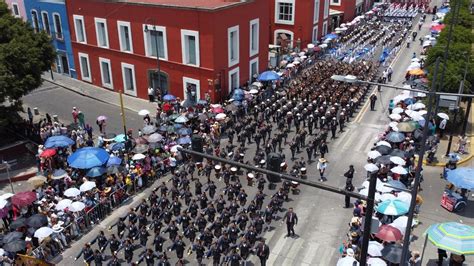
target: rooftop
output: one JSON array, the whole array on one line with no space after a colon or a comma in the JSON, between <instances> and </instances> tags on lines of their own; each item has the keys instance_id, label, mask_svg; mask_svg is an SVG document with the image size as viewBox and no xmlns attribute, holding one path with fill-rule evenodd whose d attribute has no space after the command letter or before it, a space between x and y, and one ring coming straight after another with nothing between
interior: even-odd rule
<instances>
[{"instance_id":1,"label":"rooftop","mask_svg":"<svg viewBox=\"0 0 474 266\"><path fill-rule=\"evenodd\" d=\"M173 8L182 8L201 9L212 10L238 5L243 3L250 2L250 0L113 0L110 2L118 2L134 4L152 5Z\"/></svg>"}]
</instances>

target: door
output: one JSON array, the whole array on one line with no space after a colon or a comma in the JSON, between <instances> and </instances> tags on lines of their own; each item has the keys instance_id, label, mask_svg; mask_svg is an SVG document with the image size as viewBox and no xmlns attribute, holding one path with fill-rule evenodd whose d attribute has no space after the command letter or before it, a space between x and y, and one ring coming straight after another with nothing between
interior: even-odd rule
<instances>
[{"instance_id":1,"label":"door","mask_svg":"<svg viewBox=\"0 0 474 266\"><path fill-rule=\"evenodd\" d=\"M61 53L60 58L61 72L59 72L68 75L70 75L69 65L68 63L68 59L66 55L62 54Z\"/></svg>"},{"instance_id":2,"label":"door","mask_svg":"<svg viewBox=\"0 0 474 266\"><path fill-rule=\"evenodd\" d=\"M147 85L155 90L155 96L156 96L161 99L161 97L167 94L169 89L168 84L168 75L162 71L159 77L156 69L149 69L148 72L148 77L149 85Z\"/></svg>"}]
</instances>

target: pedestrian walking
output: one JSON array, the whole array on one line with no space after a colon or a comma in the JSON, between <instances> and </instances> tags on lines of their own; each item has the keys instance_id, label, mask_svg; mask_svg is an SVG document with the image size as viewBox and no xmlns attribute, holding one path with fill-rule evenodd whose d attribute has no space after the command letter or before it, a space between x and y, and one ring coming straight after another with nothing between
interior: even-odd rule
<instances>
[{"instance_id":1,"label":"pedestrian walking","mask_svg":"<svg viewBox=\"0 0 474 266\"><path fill-rule=\"evenodd\" d=\"M318 160L317 169L318 169L320 174L320 179L318 180L322 182L327 180L324 176L325 171L327 167L327 160L325 158L321 158Z\"/></svg>"},{"instance_id":2,"label":"pedestrian walking","mask_svg":"<svg viewBox=\"0 0 474 266\"><path fill-rule=\"evenodd\" d=\"M389 66L387 70L387 76L388 82L391 82L393 73L393 70L391 66Z\"/></svg>"},{"instance_id":3,"label":"pedestrian walking","mask_svg":"<svg viewBox=\"0 0 474 266\"><path fill-rule=\"evenodd\" d=\"M258 245L256 249L256 253L260 260L261 266L266 266L266 262L268 259L270 251L268 245L266 244L264 239L262 239L262 240Z\"/></svg>"},{"instance_id":4,"label":"pedestrian walking","mask_svg":"<svg viewBox=\"0 0 474 266\"><path fill-rule=\"evenodd\" d=\"M148 89L148 94L149 100L150 102L154 102L154 90L155 92L154 88L150 87Z\"/></svg>"},{"instance_id":5,"label":"pedestrian walking","mask_svg":"<svg viewBox=\"0 0 474 266\"><path fill-rule=\"evenodd\" d=\"M323 158L324 158L325 154L329 152L328 147L325 140L322 140L322 142L319 147L320 157Z\"/></svg>"},{"instance_id":6,"label":"pedestrian walking","mask_svg":"<svg viewBox=\"0 0 474 266\"><path fill-rule=\"evenodd\" d=\"M354 191L354 187L351 180L347 180L346 183L345 190L349 192L353 192ZM350 206L350 197L349 195L345 195L345 203L344 207L347 208L351 207Z\"/></svg>"},{"instance_id":7,"label":"pedestrian walking","mask_svg":"<svg viewBox=\"0 0 474 266\"><path fill-rule=\"evenodd\" d=\"M85 116L83 112L79 110L78 113L78 119L79 125L81 128L85 128Z\"/></svg>"},{"instance_id":8,"label":"pedestrian walking","mask_svg":"<svg viewBox=\"0 0 474 266\"><path fill-rule=\"evenodd\" d=\"M287 227L287 237L296 235L295 234L294 227L298 222L298 218L292 207L290 207L288 211L283 218L283 219L286 223Z\"/></svg>"},{"instance_id":9,"label":"pedestrian walking","mask_svg":"<svg viewBox=\"0 0 474 266\"><path fill-rule=\"evenodd\" d=\"M77 124L78 118L78 111L76 107L73 107L72 111L72 115L74 124Z\"/></svg>"},{"instance_id":10,"label":"pedestrian walking","mask_svg":"<svg viewBox=\"0 0 474 266\"><path fill-rule=\"evenodd\" d=\"M447 120L446 119L442 119L442 120L439 124L438 128L440 129L440 139L442 139L444 134L447 123Z\"/></svg>"},{"instance_id":11,"label":"pedestrian walking","mask_svg":"<svg viewBox=\"0 0 474 266\"><path fill-rule=\"evenodd\" d=\"M344 175L346 178L346 182L352 182L352 180L354 175L355 169L354 171L354 166L352 165L350 165L348 170L344 173Z\"/></svg>"},{"instance_id":12,"label":"pedestrian walking","mask_svg":"<svg viewBox=\"0 0 474 266\"><path fill-rule=\"evenodd\" d=\"M375 105L377 98L376 94L374 92L370 97L370 107L371 111L375 111Z\"/></svg>"}]
</instances>

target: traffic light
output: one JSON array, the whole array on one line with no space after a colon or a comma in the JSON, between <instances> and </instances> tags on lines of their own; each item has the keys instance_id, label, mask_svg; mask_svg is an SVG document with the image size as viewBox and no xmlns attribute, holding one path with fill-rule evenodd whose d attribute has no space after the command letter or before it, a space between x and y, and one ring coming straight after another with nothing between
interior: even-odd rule
<instances>
[{"instance_id":1,"label":"traffic light","mask_svg":"<svg viewBox=\"0 0 474 266\"><path fill-rule=\"evenodd\" d=\"M192 150L198 152L203 153L203 140L201 136L197 134L191 136L191 146ZM193 158L195 162L202 162L203 160L203 156L193 155Z\"/></svg>"},{"instance_id":2,"label":"traffic light","mask_svg":"<svg viewBox=\"0 0 474 266\"><path fill-rule=\"evenodd\" d=\"M268 154L266 162L267 162L267 170L280 173L280 166L283 161L283 159L281 155L276 153L271 153L269 154ZM281 181L280 177L276 175L268 175L267 173L267 180L271 183L277 183Z\"/></svg>"}]
</instances>

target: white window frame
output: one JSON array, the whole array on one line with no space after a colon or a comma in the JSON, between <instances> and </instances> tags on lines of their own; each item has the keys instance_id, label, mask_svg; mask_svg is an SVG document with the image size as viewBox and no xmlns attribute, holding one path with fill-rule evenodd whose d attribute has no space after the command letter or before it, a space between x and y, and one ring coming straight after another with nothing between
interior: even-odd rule
<instances>
[{"instance_id":1,"label":"white window frame","mask_svg":"<svg viewBox=\"0 0 474 266\"><path fill-rule=\"evenodd\" d=\"M135 67L134 65L122 62L121 64L123 87L123 93L134 96L136 97L137 95L136 76L135 73ZM126 83L125 68L128 68L132 70L133 82L134 91L132 93L131 91L126 89L125 87Z\"/></svg>"},{"instance_id":2,"label":"white window frame","mask_svg":"<svg viewBox=\"0 0 474 266\"><path fill-rule=\"evenodd\" d=\"M329 15L330 0L324 0L324 19L327 19Z\"/></svg>"},{"instance_id":3,"label":"white window frame","mask_svg":"<svg viewBox=\"0 0 474 266\"><path fill-rule=\"evenodd\" d=\"M54 12L53 14L52 12L53 24L54 28L54 32L56 39L63 40L64 40L64 32L62 26L62 22L60 14L56 12ZM59 28L56 22L55 16L58 16L59 18ZM58 29L62 30L61 31L61 37L58 37Z\"/></svg>"},{"instance_id":4,"label":"white window frame","mask_svg":"<svg viewBox=\"0 0 474 266\"><path fill-rule=\"evenodd\" d=\"M259 35L260 31L259 18L257 18L250 21L249 34L249 45L250 57L251 57L259 53ZM256 38L254 41L252 29L253 25L256 25ZM252 45L253 41L255 43L256 49L252 49Z\"/></svg>"},{"instance_id":5,"label":"white window frame","mask_svg":"<svg viewBox=\"0 0 474 266\"><path fill-rule=\"evenodd\" d=\"M296 1L294 0L275 0L275 23L280 24L290 25L294 25L295 17L295 7ZM292 20L290 21L284 20L280 20L279 17L279 4L282 3L287 3L292 4Z\"/></svg>"},{"instance_id":6,"label":"white window frame","mask_svg":"<svg viewBox=\"0 0 474 266\"><path fill-rule=\"evenodd\" d=\"M92 82L92 78L91 67L89 57L89 55L84 53L79 52L78 55L79 62L80 68L81 78L83 81ZM87 67L89 75L89 77L84 77L82 61L81 58L86 58L87 60Z\"/></svg>"},{"instance_id":7,"label":"white window frame","mask_svg":"<svg viewBox=\"0 0 474 266\"><path fill-rule=\"evenodd\" d=\"M315 24L319 22L320 6L320 1L322 0L315 0L314 2L314 6L313 23Z\"/></svg>"},{"instance_id":8,"label":"white window frame","mask_svg":"<svg viewBox=\"0 0 474 266\"><path fill-rule=\"evenodd\" d=\"M329 22L325 21L323 22L322 35L322 36L326 36L328 33L328 23Z\"/></svg>"},{"instance_id":9,"label":"white window frame","mask_svg":"<svg viewBox=\"0 0 474 266\"><path fill-rule=\"evenodd\" d=\"M118 20L117 23L117 29L119 41L120 49L120 51L127 53L133 53L133 41L132 34L131 23L126 21L122 21ZM121 35L121 27L128 27L129 36L130 44L130 50L125 50L125 45L122 40Z\"/></svg>"},{"instance_id":10,"label":"white window frame","mask_svg":"<svg viewBox=\"0 0 474 266\"><path fill-rule=\"evenodd\" d=\"M228 46L228 67L231 67L239 63L240 57L240 34L239 25L238 25L228 28L227 34ZM236 44L235 51L235 57L232 61L231 54L231 50L233 45L231 41L231 33L235 33L237 38L236 42L234 43Z\"/></svg>"},{"instance_id":11,"label":"white window frame","mask_svg":"<svg viewBox=\"0 0 474 266\"><path fill-rule=\"evenodd\" d=\"M20 12L19 6L18 3L14 2L11 3L12 7L12 12L13 16L19 18L21 17ZM15 8L16 6L16 11L19 13L15 13Z\"/></svg>"},{"instance_id":12,"label":"white window frame","mask_svg":"<svg viewBox=\"0 0 474 266\"><path fill-rule=\"evenodd\" d=\"M259 59L260 58L256 57L255 58L249 61L249 80L251 81L253 79L252 72L252 66L255 62L257 65L257 73L256 73L258 76L259 68Z\"/></svg>"},{"instance_id":13,"label":"white window frame","mask_svg":"<svg viewBox=\"0 0 474 266\"><path fill-rule=\"evenodd\" d=\"M109 42L108 31L107 20L103 18L99 18L95 17L94 20L96 34L96 38L97 46L103 48L109 48ZM105 36L105 45L101 45L99 39L100 41L99 27L99 23L103 23L104 24Z\"/></svg>"},{"instance_id":14,"label":"white window frame","mask_svg":"<svg viewBox=\"0 0 474 266\"><path fill-rule=\"evenodd\" d=\"M199 31L188 30L182 29L181 32L181 45L182 59L182 63L185 65L197 67L201 66L200 65L200 54L199 35ZM186 63L186 56L187 58L186 51L186 43L185 45L186 36L193 36L195 37L196 45L196 64L190 64Z\"/></svg>"},{"instance_id":15,"label":"white window frame","mask_svg":"<svg viewBox=\"0 0 474 266\"><path fill-rule=\"evenodd\" d=\"M231 78L233 74L237 74L237 89L240 84L240 71L239 67L237 67L229 71L228 74L228 90L229 94L231 92L233 88L230 86L232 86L232 82Z\"/></svg>"},{"instance_id":16,"label":"white window frame","mask_svg":"<svg viewBox=\"0 0 474 266\"><path fill-rule=\"evenodd\" d=\"M49 17L49 13L46 11L41 11L41 18L43 29L47 34L51 36L51 27ZM46 14L47 22L48 22L46 25L44 17ZM45 30L48 28L49 29L49 33Z\"/></svg>"},{"instance_id":17,"label":"white window frame","mask_svg":"<svg viewBox=\"0 0 474 266\"><path fill-rule=\"evenodd\" d=\"M40 28L40 25L38 13L36 9L31 9L30 12L32 21L32 25L33 29L37 32L39 32ZM34 18L33 13L36 14L36 19L37 25L35 25L35 21Z\"/></svg>"},{"instance_id":18,"label":"white window frame","mask_svg":"<svg viewBox=\"0 0 474 266\"><path fill-rule=\"evenodd\" d=\"M163 45L164 49L163 53L164 57L160 57L160 60L164 60L167 61L168 59L167 37L166 27L162 26L153 25L147 24L143 24L144 39L145 51L145 55L148 57L157 59L157 56L153 56L151 55L150 50L152 46L150 48L150 36L149 32L145 32L145 28L148 27L148 30L159 31L163 33Z\"/></svg>"},{"instance_id":19,"label":"white window frame","mask_svg":"<svg viewBox=\"0 0 474 266\"><path fill-rule=\"evenodd\" d=\"M84 16L80 15L73 15L73 19L75 32L76 38L76 42L81 43L87 44L87 36L85 26ZM76 22L76 21L80 20L81 21L83 37L84 40L82 41L79 40L78 31L78 26Z\"/></svg>"},{"instance_id":20,"label":"white window frame","mask_svg":"<svg viewBox=\"0 0 474 266\"><path fill-rule=\"evenodd\" d=\"M335 3L337 2L334 2L334 0L331 0L330 3L330 5L339 6L341 6L341 1L343 0L336 0L339 2ZM377 2L377 0L373 1L376 2ZM380 1L382 0L378 0Z\"/></svg>"},{"instance_id":21,"label":"white window frame","mask_svg":"<svg viewBox=\"0 0 474 266\"><path fill-rule=\"evenodd\" d=\"M277 44L277 40L278 34L282 33L289 34L291 37L290 41L288 46L291 47L293 47L294 35L295 34L291 31L282 29L278 29L274 31L274 42L275 46Z\"/></svg>"},{"instance_id":22,"label":"white window frame","mask_svg":"<svg viewBox=\"0 0 474 266\"><path fill-rule=\"evenodd\" d=\"M318 25L316 25L313 27L312 34L312 43L315 44L318 42L318 36L319 30ZM316 35L315 33L316 30Z\"/></svg>"},{"instance_id":23,"label":"white window frame","mask_svg":"<svg viewBox=\"0 0 474 266\"><path fill-rule=\"evenodd\" d=\"M99 63L100 67L101 79L102 86L106 88L113 89L113 78L110 59L99 57ZM107 63L108 65L108 70L110 79L110 83L105 83L104 78L103 69L104 71L102 63Z\"/></svg>"},{"instance_id":24,"label":"white window frame","mask_svg":"<svg viewBox=\"0 0 474 266\"><path fill-rule=\"evenodd\" d=\"M196 85L196 99L199 100L200 98L200 80L186 77L183 76L183 93L184 97L183 97L186 101L187 93L187 88L186 83L191 83L195 85Z\"/></svg>"}]
</instances>

